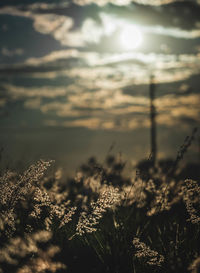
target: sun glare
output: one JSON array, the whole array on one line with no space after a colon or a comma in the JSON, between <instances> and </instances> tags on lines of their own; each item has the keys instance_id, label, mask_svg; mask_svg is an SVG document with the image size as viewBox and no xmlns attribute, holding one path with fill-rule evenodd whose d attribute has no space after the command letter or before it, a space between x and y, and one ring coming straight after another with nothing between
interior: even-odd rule
<instances>
[{"instance_id":1,"label":"sun glare","mask_svg":"<svg viewBox=\"0 0 200 273\"><path fill-rule=\"evenodd\" d=\"M122 27L120 35L120 42L124 49L129 50L131 50L137 48L141 45L142 41L142 35L140 29L135 26L130 25L126 25Z\"/></svg>"}]
</instances>

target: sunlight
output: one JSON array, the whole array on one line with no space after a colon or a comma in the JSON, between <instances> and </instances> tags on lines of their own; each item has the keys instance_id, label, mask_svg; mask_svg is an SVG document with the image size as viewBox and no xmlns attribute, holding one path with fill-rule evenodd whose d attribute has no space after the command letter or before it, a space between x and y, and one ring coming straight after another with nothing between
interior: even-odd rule
<instances>
[{"instance_id":1,"label":"sunlight","mask_svg":"<svg viewBox=\"0 0 200 273\"><path fill-rule=\"evenodd\" d=\"M123 47L123 48L127 50L131 50L137 48L141 45L142 41L142 35L140 30L136 26L130 25L124 25L121 30L120 37L120 43Z\"/></svg>"}]
</instances>

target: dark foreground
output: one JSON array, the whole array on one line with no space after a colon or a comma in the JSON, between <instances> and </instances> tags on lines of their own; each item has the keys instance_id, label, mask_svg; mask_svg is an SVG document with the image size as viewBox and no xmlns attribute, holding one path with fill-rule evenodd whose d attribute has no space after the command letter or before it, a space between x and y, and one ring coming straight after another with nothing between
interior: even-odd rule
<instances>
[{"instance_id":1,"label":"dark foreground","mask_svg":"<svg viewBox=\"0 0 200 273\"><path fill-rule=\"evenodd\" d=\"M129 178L124 176L123 171L125 163L109 154L103 167L94 158L90 159L87 164L83 165L75 178L63 184L60 170L50 175L48 171L52 162L41 160L32 165L21 175L9 171L2 175L0 182L0 272L6 273L73 272L101 272L125 273L133 272L137 273L154 272L199 272L200 268L200 197L199 166L195 164L189 164L181 169L180 162L188 147L182 146L175 161L165 160L153 166L151 159L139 163L134 176Z\"/></svg>"}]
</instances>

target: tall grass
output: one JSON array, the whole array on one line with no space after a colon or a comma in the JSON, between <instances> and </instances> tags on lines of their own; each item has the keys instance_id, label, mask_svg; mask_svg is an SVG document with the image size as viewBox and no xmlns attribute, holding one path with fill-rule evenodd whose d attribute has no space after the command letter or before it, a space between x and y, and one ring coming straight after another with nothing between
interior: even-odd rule
<instances>
[{"instance_id":1,"label":"tall grass","mask_svg":"<svg viewBox=\"0 0 200 273\"><path fill-rule=\"evenodd\" d=\"M182 146L175 161L170 165L162 165L152 166L151 160L139 164L135 176L128 178L123 175L124 162L109 155L104 166L100 164L93 158L86 164L82 166L76 176L65 184L61 182L62 173L59 169L52 177L45 173L53 162L41 160L32 165L21 175L8 170L0 179L0 272L4 273L15 272L19 273L60 272L128 272L141 273L150 272L200 272L200 186L199 177L195 180L180 175L179 163L194 137L194 133Z\"/></svg>"}]
</instances>

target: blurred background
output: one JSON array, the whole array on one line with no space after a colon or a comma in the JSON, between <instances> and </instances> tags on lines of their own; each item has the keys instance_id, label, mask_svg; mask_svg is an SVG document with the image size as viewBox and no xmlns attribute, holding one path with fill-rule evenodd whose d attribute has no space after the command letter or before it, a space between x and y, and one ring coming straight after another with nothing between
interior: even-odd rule
<instances>
[{"instance_id":1,"label":"blurred background","mask_svg":"<svg viewBox=\"0 0 200 273\"><path fill-rule=\"evenodd\" d=\"M152 123L150 116L150 101L153 105L156 140L157 158L175 157L186 136L191 134L193 128L199 126L200 112L200 1L146 0L43 0L39 1L27 0L1 0L0 5L0 132L1 166L22 169L40 158L55 159L57 165L62 166L65 172L71 175L88 157L94 156L102 162L110 150L116 154L122 154L123 158L133 165L140 160L148 157L151 151ZM189 162L200 162L199 131L184 159ZM149 95L152 86L154 97Z\"/></svg>"}]
</instances>

